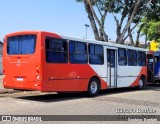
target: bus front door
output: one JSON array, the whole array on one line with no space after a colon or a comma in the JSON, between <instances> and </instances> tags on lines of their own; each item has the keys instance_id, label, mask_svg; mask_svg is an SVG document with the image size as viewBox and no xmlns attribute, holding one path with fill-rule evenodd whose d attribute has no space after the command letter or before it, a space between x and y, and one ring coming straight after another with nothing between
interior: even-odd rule
<instances>
[{"instance_id":1,"label":"bus front door","mask_svg":"<svg viewBox=\"0 0 160 124\"><path fill-rule=\"evenodd\" d=\"M155 63L154 59L154 55L152 54L147 54L147 61L148 59L147 64L147 82L150 83L154 84L155 83L154 76L154 63Z\"/></svg>"},{"instance_id":2,"label":"bus front door","mask_svg":"<svg viewBox=\"0 0 160 124\"><path fill-rule=\"evenodd\" d=\"M116 78L117 74L116 73L116 66L117 68L116 61L116 50L111 49L107 49L107 82L109 83L109 87L116 87L116 80L117 82Z\"/></svg>"}]
</instances>

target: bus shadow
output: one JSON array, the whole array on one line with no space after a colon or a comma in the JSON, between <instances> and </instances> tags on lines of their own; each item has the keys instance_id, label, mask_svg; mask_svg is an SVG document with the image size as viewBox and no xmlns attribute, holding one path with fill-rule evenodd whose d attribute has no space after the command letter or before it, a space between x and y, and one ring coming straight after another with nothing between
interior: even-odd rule
<instances>
[{"instance_id":1,"label":"bus shadow","mask_svg":"<svg viewBox=\"0 0 160 124\"><path fill-rule=\"evenodd\" d=\"M84 93L60 93L62 94L50 93L49 94L47 93L42 95L41 94L39 95L25 96L15 97L18 99L28 100L30 101L45 102L57 102L71 100L85 98L86 96L86 94Z\"/></svg>"},{"instance_id":2,"label":"bus shadow","mask_svg":"<svg viewBox=\"0 0 160 124\"><path fill-rule=\"evenodd\" d=\"M48 93L41 95L43 94L38 95L26 96L15 97L18 99L29 100L29 101L46 102L58 102L72 100L78 99L82 99L89 98L86 93L82 92L80 93L61 93L63 94L49 93L48 95ZM117 94L132 92L134 92L141 91L135 88L118 88L116 89L109 89L100 91L98 96L96 97L102 97L108 95L106 96ZM156 91L160 91L160 85L149 85L145 86L143 90L142 89L142 93L144 91L151 90Z\"/></svg>"},{"instance_id":3,"label":"bus shadow","mask_svg":"<svg viewBox=\"0 0 160 124\"><path fill-rule=\"evenodd\" d=\"M156 84L150 84L146 86L145 87L146 91L147 90L160 91L160 83Z\"/></svg>"},{"instance_id":4,"label":"bus shadow","mask_svg":"<svg viewBox=\"0 0 160 124\"><path fill-rule=\"evenodd\" d=\"M99 97L100 96L110 95L119 94L126 93L133 92L141 91L134 87L127 87L125 88L116 88L104 90L100 91ZM145 87L143 90L147 90Z\"/></svg>"}]
</instances>

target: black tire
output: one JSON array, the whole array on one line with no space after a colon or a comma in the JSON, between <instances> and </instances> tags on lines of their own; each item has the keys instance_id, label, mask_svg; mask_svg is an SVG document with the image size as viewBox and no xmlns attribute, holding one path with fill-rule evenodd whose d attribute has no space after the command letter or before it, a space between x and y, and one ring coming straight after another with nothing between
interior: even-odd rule
<instances>
[{"instance_id":1,"label":"black tire","mask_svg":"<svg viewBox=\"0 0 160 124\"><path fill-rule=\"evenodd\" d=\"M91 78L88 85L88 96L91 97L97 96L99 92L100 88L100 83L98 79L96 78Z\"/></svg>"},{"instance_id":2,"label":"black tire","mask_svg":"<svg viewBox=\"0 0 160 124\"><path fill-rule=\"evenodd\" d=\"M139 81L139 84L137 88L139 89L137 90L142 90L144 88L145 78L143 77L141 77Z\"/></svg>"}]
</instances>

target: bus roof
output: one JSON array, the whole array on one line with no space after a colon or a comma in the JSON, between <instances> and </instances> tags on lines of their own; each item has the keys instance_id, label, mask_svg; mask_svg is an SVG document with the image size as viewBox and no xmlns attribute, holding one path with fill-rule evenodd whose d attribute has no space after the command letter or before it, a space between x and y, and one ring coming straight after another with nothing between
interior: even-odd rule
<instances>
[{"instance_id":1,"label":"bus roof","mask_svg":"<svg viewBox=\"0 0 160 124\"><path fill-rule=\"evenodd\" d=\"M107 42L92 40L81 38L69 36L63 35L59 34L61 35L55 33L43 31L31 30L27 31L20 31L11 33L6 35L5 37L8 37L18 35L32 34L36 34L35 35L39 33L45 33L46 35L48 34L57 35L61 37L62 39L71 40L84 42L97 44L111 47L115 48L119 48L132 49L137 50L144 51L148 52L149 50L142 48L135 47L131 46L124 45L112 43L111 42Z\"/></svg>"},{"instance_id":2,"label":"bus roof","mask_svg":"<svg viewBox=\"0 0 160 124\"><path fill-rule=\"evenodd\" d=\"M91 43L96 44L107 46L115 48L119 48L132 49L137 50L144 51L148 52L149 50L142 48L130 46L120 44L110 43L112 42L107 42L92 40L86 39L73 37L64 35L59 35L64 39L68 39L78 41L87 42Z\"/></svg>"},{"instance_id":3,"label":"bus roof","mask_svg":"<svg viewBox=\"0 0 160 124\"><path fill-rule=\"evenodd\" d=\"M30 34L37 34L43 31L35 31L37 30L33 31L32 30L30 31L19 31L7 34L5 37L9 37L17 35L21 35Z\"/></svg>"}]
</instances>

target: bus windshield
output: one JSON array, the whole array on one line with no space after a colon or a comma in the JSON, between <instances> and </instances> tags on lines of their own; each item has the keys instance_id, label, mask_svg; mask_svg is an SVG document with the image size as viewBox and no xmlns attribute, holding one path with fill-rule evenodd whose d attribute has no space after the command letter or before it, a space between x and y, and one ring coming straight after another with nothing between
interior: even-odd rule
<instances>
[{"instance_id":1,"label":"bus windshield","mask_svg":"<svg viewBox=\"0 0 160 124\"><path fill-rule=\"evenodd\" d=\"M20 36L16 36L8 37L7 42L7 53L10 55L25 54L33 54L35 50L36 39L36 35L18 35Z\"/></svg>"}]
</instances>

